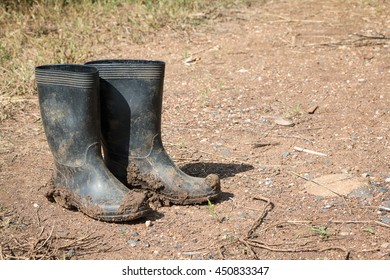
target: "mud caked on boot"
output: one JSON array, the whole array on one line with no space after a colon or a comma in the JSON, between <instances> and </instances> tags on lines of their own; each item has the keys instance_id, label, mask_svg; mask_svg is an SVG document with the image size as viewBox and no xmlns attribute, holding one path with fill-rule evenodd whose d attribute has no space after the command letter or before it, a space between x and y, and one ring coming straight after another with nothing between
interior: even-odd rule
<instances>
[{"instance_id":1,"label":"mud caked on boot","mask_svg":"<svg viewBox=\"0 0 390 280\"><path fill-rule=\"evenodd\" d=\"M42 121L49 146L54 158L55 168L51 184L51 189L47 194L64 207L76 209L95 219L114 222L128 221L136 219L146 215L151 210L145 202L145 193L131 191L119 181L106 167L101 156L100 129L99 82L99 76L96 68L80 65L62 64L64 65L45 65L36 67L36 78Z\"/></svg>"},{"instance_id":2,"label":"mud caked on boot","mask_svg":"<svg viewBox=\"0 0 390 280\"><path fill-rule=\"evenodd\" d=\"M200 203L217 197L220 192L220 181L218 176L213 174L209 175L205 178L192 177L180 170L173 162L164 149L161 138L161 122L163 87L165 63L161 61L137 60L102 60L88 62L87 65L96 67L99 71L100 81L103 149L104 159L111 172L123 182L127 182L129 187L145 189L154 192L164 203L169 202L176 204L191 204Z\"/></svg>"}]
</instances>

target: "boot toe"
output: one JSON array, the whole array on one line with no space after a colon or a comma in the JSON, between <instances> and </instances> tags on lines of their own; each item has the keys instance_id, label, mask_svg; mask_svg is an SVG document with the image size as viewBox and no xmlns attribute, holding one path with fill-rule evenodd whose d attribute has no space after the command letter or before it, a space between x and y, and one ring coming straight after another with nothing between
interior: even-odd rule
<instances>
[{"instance_id":1,"label":"boot toe","mask_svg":"<svg viewBox=\"0 0 390 280\"><path fill-rule=\"evenodd\" d=\"M210 189L210 191L214 192L215 193L220 192L221 188L220 183L220 178L215 174L210 174L205 178L205 182Z\"/></svg>"}]
</instances>

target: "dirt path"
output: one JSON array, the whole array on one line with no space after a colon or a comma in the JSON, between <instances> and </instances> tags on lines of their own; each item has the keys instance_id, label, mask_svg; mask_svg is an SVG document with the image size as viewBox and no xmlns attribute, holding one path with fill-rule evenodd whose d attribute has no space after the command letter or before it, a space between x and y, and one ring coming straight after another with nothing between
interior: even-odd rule
<instances>
[{"instance_id":1,"label":"dirt path","mask_svg":"<svg viewBox=\"0 0 390 280\"><path fill-rule=\"evenodd\" d=\"M222 179L223 196L212 205L159 207L156 214L132 224L113 224L94 221L81 213L66 210L46 199L43 195L53 167L40 119L36 97L29 100L16 117L0 124L0 257L98 259L390 259L390 17L385 11L390 9L388 1L307 1L295 0L290 1L269 1L246 10L230 11L187 33L167 28L153 35L149 43L141 46L130 45L120 39L112 39L112 45L97 46L93 58L127 58L160 59L167 62L164 96L163 127L163 141L170 155L183 170L197 177L217 172ZM328 174L347 174L347 179L366 180L358 191L348 195L337 193L332 198L308 193L305 184ZM318 152L327 156L298 151L296 147ZM191 54L194 62L183 64L186 54ZM316 188L330 187L321 183Z\"/></svg>"}]
</instances>

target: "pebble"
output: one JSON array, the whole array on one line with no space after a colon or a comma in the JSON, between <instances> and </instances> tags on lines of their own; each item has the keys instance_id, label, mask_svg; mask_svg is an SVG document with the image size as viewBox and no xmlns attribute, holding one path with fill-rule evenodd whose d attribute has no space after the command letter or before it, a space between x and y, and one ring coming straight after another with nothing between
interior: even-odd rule
<instances>
[{"instance_id":1,"label":"pebble","mask_svg":"<svg viewBox=\"0 0 390 280\"><path fill-rule=\"evenodd\" d=\"M75 255L75 250L73 249L71 249L67 251L66 256L66 257L70 259L71 258Z\"/></svg>"},{"instance_id":2,"label":"pebble","mask_svg":"<svg viewBox=\"0 0 390 280\"><path fill-rule=\"evenodd\" d=\"M384 207L390 208L390 200L387 200L383 202L382 205Z\"/></svg>"},{"instance_id":3,"label":"pebble","mask_svg":"<svg viewBox=\"0 0 390 280\"><path fill-rule=\"evenodd\" d=\"M388 192L388 188L384 187L379 187L377 191L381 193L387 193Z\"/></svg>"},{"instance_id":4,"label":"pebble","mask_svg":"<svg viewBox=\"0 0 390 280\"><path fill-rule=\"evenodd\" d=\"M137 232L135 232L130 235L134 237L141 235Z\"/></svg>"},{"instance_id":5,"label":"pebble","mask_svg":"<svg viewBox=\"0 0 390 280\"><path fill-rule=\"evenodd\" d=\"M119 226L118 225L118 230L121 231L126 231L127 230L127 226L123 225Z\"/></svg>"},{"instance_id":6,"label":"pebble","mask_svg":"<svg viewBox=\"0 0 390 280\"><path fill-rule=\"evenodd\" d=\"M151 227L152 225L152 221L148 220L145 222L145 226L147 227Z\"/></svg>"},{"instance_id":7,"label":"pebble","mask_svg":"<svg viewBox=\"0 0 390 280\"><path fill-rule=\"evenodd\" d=\"M386 216L385 216L381 218L381 221L384 223L390 223L390 218Z\"/></svg>"},{"instance_id":8,"label":"pebble","mask_svg":"<svg viewBox=\"0 0 390 280\"><path fill-rule=\"evenodd\" d=\"M131 239L126 242L132 247L136 247L138 245L139 241L138 239Z\"/></svg>"},{"instance_id":9,"label":"pebble","mask_svg":"<svg viewBox=\"0 0 390 280\"><path fill-rule=\"evenodd\" d=\"M287 151L283 153L282 156L283 157L285 158L289 156L290 154L291 153Z\"/></svg>"},{"instance_id":10,"label":"pebble","mask_svg":"<svg viewBox=\"0 0 390 280\"><path fill-rule=\"evenodd\" d=\"M365 198L369 198L373 197L372 191L369 188L365 187L359 187L361 188L354 189L354 190L350 192L348 196L353 197Z\"/></svg>"},{"instance_id":11,"label":"pebble","mask_svg":"<svg viewBox=\"0 0 390 280\"><path fill-rule=\"evenodd\" d=\"M40 206L36 203L34 203L33 206L34 208L38 208Z\"/></svg>"},{"instance_id":12,"label":"pebble","mask_svg":"<svg viewBox=\"0 0 390 280\"><path fill-rule=\"evenodd\" d=\"M266 184L264 185L272 185L273 183L273 179L271 178L266 178L264 183Z\"/></svg>"},{"instance_id":13,"label":"pebble","mask_svg":"<svg viewBox=\"0 0 390 280\"><path fill-rule=\"evenodd\" d=\"M353 235L354 234L350 232L346 232L342 231L338 233L340 234L338 235L345 236Z\"/></svg>"},{"instance_id":14,"label":"pebble","mask_svg":"<svg viewBox=\"0 0 390 280\"><path fill-rule=\"evenodd\" d=\"M178 249L182 248L182 245L178 244L177 244L173 245L173 247L174 249Z\"/></svg>"},{"instance_id":15,"label":"pebble","mask_svg":"<svg viewBox=\"0 0 390 280\"><path fill-rule=\"evenodd\" d=\"M280 119L275 119L275 121L274 121L277 125L284 126L293 126L295 125L291 120L279 118Z\"/></svg>"},{"instance_id":16,"label":"pebble","mask_svg":"<svg viewBox=\"0 0 390 280\"><path fill-rule=\"evenodd\" d=\"M242 220L246 220L246 213L242 212L238 212L237 215L238 219Z\"/></svg>"}]
</instances>

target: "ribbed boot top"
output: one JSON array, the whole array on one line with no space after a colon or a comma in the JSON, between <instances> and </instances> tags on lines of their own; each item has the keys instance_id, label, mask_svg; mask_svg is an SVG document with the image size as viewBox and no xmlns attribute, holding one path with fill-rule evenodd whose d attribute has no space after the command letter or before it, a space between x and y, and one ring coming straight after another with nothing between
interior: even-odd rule
<instances>
[{"instance_id":1,"label":"ribbed boot top","mask_svg":"<svg viewBox=\"0 0 390 280\"><path fill-rule=\"evenodd\" d=\"M37 84L56 85L74 87L88 89L96 87L99 79L99 74L96 68L88 66L72 64L54 64L52 65L45 65L36 67L35 72L36 80Z\"/></svg>"},{"instance_id":2,"label":"ribbed boot top","mask_svg":"<svg viewBox=\"0 0 390 280\"><path fill-rule=\"evenodd\" d=\"M86 66L87 65L95 67L99 70L99 74L100 78L105 79L147 79L151 80L156 79L163 79L164 77L165 63L161 61L143 60L99 60L97 61L86 62Z\"/></svg>"}]
</instances>

